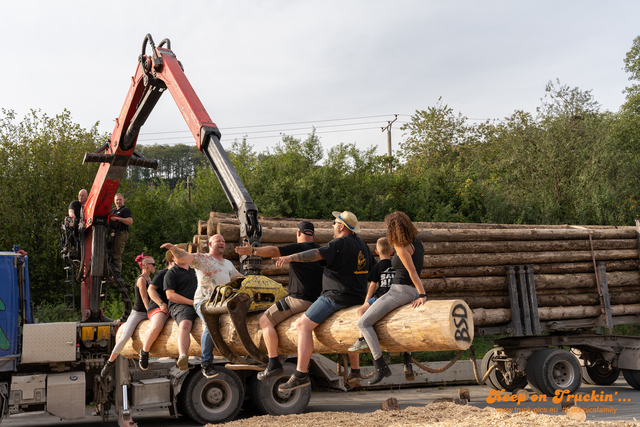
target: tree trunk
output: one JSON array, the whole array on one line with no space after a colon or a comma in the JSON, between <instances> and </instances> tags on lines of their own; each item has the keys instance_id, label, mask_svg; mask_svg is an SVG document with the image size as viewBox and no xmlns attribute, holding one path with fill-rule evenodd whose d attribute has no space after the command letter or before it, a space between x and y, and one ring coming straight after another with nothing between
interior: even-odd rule
<instances>
[{"instance_id":1,"label":"tree trunk","mask_svg":"<svg viewBox=\"0 0 640 427\"><path fill-rule=\"evenodd\" d=\"M406 305L394 310L376 323L375 327L382 349L388 352L462 350L467 349L473 341L473 322L470 308L461 300L448 301L430 301L416 309ZM357 306L337 312L316 328L313 335L314 341L314 353L347 353L348 349L358 338L360 332L356 326L358 318L356 312ZM173 319L169 319L150 350L150 357L178 357L177 345L178 329ZM276 327L279 338L279 354L297 354L297 331L294 323L304 313L299 313L285 320ZM247 354L237 337L235 329L231 323L228 314L220 317L220 331L225 341L235 353L243 355ZM129 358L137 358L142 345L141 337L149 327L150 322L146 320L138 325L132 337L127 343L121 354ZM248 330L253 340L263 352L267 352L258 323L261 313L250 313L247 317ZM204 324L197 318L192 329L189 356L200 356L199 344ZM118 337L123 333L120 329Z\"/></svg>"}]
</instances>

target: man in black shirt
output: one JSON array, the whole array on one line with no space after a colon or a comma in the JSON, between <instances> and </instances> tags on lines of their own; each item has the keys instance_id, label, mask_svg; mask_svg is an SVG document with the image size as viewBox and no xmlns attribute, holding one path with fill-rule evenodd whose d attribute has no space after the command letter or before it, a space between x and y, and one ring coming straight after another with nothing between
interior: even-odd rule
<instances>
[{"instance_id":1,"label":"man in black shirt","mask_svg":"<svg viewBox=\"0 0 640 427\"><path fill-rule=\"evenodd\" d=\"M122 276L122 262L121 258L124 251L125 245L129 237L129 226L133 224L133 220L131 212L124 204L125 200L121 193L117 193L115 196L114 201L116 207L110 213L109 227L112 231L113 240L112 253L113 259Z\"/></svg>"},{"instance_id":2,"label":"man in black shirt","mask_svg":"<svg viewBox=\"0 0 640 427\"><path fill-rule=\"evenodd\" d=\"M296 326L298 333L298 355L297 368L287 383L279 386L279 391L284 392L310 385L308 367L313 351L313 330L330 316L339 310L355 305L363 305L367 290L367 277L375 261L366 243L357 236L361 229L356 216L347 210L343 212L334 212L334 239L325 246L276 259L276 267L279 268L286 263L295 262L313 262L325 260L326 264L323 275L323 290L321 295L297 321ZM359 368L357 354L351 353L350 357L352 369Z\"/></svg>"},{"instance_id":3,"label":"man in black shirt","mask_svg":"<svg viewBox=\"0 0 640 427\"><path fill-rule=\"evenodd\" d=\"M263 380L282 375L284 370L278 356L278 337L275 326L290 316L307 310L320 295L322 291L322 280L323 268L319 262L293 263L289 268L289 295L272 306L260 317L259 322L269 357L269 362L265 371L258 373L257 378ZM297 225L298 229L296 237L298 242L278 247L274 246L266 246L253 248L247 244L241 247L236 247L235 251L240 255L247 255L251 254L266 258L280 257L321 247L313 241L315 232L313 223L307 221L302 221Z\"/></svg>"},{"instance_id":4,"label":"man in black shirt","mask_svg":"<svg viewBox=\"0 0 640 427\"><path fill-rule=\"evenodd\" d=\"M83 207L87 200L88 194L86 189L81 189L78 194L78 200L72 201L69 206L68 211L68 216L72 218L77 228L78 221L81 217L81 211Z\"/></svg>"}]
</instances>

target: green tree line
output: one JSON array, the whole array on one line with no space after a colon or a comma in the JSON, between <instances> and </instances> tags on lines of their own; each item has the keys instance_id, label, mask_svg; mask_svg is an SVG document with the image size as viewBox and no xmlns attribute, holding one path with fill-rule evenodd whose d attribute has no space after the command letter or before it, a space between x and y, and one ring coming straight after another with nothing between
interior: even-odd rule
<instances>
[{"instance_id":1,"label":"green tree line","mask_svg":"<svg viewBox=\"0 0 640 427\"><path fill-rule=\"evenodd\" d=\"M352 210L361 220L382 221L389 212L403 210L415 221L485 222L490 223L631 225L640 214L640 94L640 36L623 61L632 84L625 89L626 101L617 111L603 111L591 92L552 80L541 90L542 100L535 113L518 110L501 120L472 123L442 100L423 110L417 110L402 128L403 139L394 157L377 155L374 148L359 149L353 144L341 144L326 150L314 132L304 140L285 135L275 147L259 153L245 140L235 141L227 153L262 215L330 219L333 210ZM58 248L56 218L61 219L80 188L90 189L96 172L96 165L82 165L82 155L103 145L109 135L99 135L95 127L86 130L73 123L68 111L52 118L35 111L19 122L12 111L2 110L0 130L0 249L8 251L15 242L29 252L34 302L62 302L64 274ZM132 287L138 272L133 258L143 251L160 261L164 254L158 247L165 242L179 243L192 240L199 219L207 219L210 211L232 212L216 176L194 146L148 146L136 148L143 156L161 160L158 174L132 168L119 187L135 217L123 259L125 281ZM185 185L186 176L193 176L190 189Z\"/></svg>"}]
</instances>

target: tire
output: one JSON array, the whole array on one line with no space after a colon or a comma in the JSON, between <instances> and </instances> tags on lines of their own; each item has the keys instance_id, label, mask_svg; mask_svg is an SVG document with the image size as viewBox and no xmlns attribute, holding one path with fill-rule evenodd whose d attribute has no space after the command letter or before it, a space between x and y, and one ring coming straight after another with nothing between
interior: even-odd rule
<instances>
[{"instance_id":1,"label":"tire","mask_svg":"<svg viewBox=\"0 0 640 427\"><path fill-rule=\"evenodd\" d=\"M611 385L618 379L620 372L618 368L613 368L610 364L600 361L591 367L582 367L583 380L589 384L598 385Z\"/></svg>"},{"instance_id":2,"label":"tire","mask_svg":"<svg viewBox=\"0 0 640 427\"><path fill-rule=\"evenodd\" d=\"M501 390L503 389L508 392L511 392L518 389L524 389L528 383L526 376L524 376L517 378L508 385L502 373L495 368L489 375L488 380L495 390ZM502 350L502 347L496 347L487 352L483 358L481 365L482 377L484 375L491 365L491 359L497 352Z\"/></svg>"},{"instance_id":3,"label":"tire","mask_svg":"<svg viewBox=\"0 0 640 427\"><path fill-rule=\"evenodd\" d=\"M638 370L634 370L622 369L622 372L625 379L630 386L637 390L640 390L640 371Z\"/></svg>"},{"instance_id":4,"label":"tire","mask_svg":"<svg viewBox=\"0 0 640 427\"><path fill-rule=\"evenodd\" d=\"M226 422L232 420L240 411L244 398L244 392L241 380L234 372L224 368L217 368L219 373L215 378L205 378L199 368L189 375L185 381L178 396L180 409L184 411L184 415L201 424Z\"/></svg>"},{"instance_id":5,"label":"tire","mask_svg":"<svg viewBox=\"0 0 640 427\"><path fill-rule=\"evenodd\" d=\"M582 370L578 360L573 354L566 350L554 349L543 349L535 352L527 363L527 377L533 378L533 385L534 391L551 396L555 395L556 390L564 390L568 389L570 394L575 393L580 387L582 380Z\"/></svg>"},{"instance_id":6,"label":"tire","mask_svg":"<svg viewBox=\"0 0 640 427\"><path fill-rule=\"evenodd\" d=\"M284 374L278 377L272 378L265 381L260 381L254 377L250 388L250 397L255 407L261 414L278 416L283 415L298 414L304 412L308 405L311 395L311 387L303 387L289 392L283 393L278 391L278 386L286 382L296 369L295 365L288 363L283 364Z\"/></svg>"}]
</instances>

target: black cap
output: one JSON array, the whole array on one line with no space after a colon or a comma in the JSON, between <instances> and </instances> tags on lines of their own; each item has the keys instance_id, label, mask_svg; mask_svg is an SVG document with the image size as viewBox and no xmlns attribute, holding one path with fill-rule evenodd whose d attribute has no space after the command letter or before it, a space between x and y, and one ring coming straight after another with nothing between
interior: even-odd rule
<instances>
[{"instance_id":1,"label":"black cap","mask_svg":"<svg viewBox=\"0 0 640 427\"><path fill-rule=\"evenodd\" d=\"M298 224L298 228L300 232L304 234L309 236L313 236L314 234L314 224L309 221L303 221Z\"/></svg>"}]
</instances>

